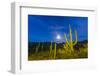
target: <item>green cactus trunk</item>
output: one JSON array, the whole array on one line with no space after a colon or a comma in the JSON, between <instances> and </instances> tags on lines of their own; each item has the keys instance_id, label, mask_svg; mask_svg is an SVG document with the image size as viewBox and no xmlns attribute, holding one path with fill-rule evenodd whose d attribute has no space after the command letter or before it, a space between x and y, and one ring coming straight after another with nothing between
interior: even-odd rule
<instances>
[{"instance_id":1,"label":"green cactus trunk","mask_svg":"<svg viewBox=\"0 0 100 76\"><path fill-rule=\"evenodd\" d=\"M52 42L51 40L50 49L49 55L52 59Z\"/></svg>"},{"instance_id":2,"label":"green cactus trunk","mask_svg":"<svg viewBox=\"0 0 100 76\"><path fill-rule=\"evenodd\" d=\"M55 41L54 48L54 59L56 59L56 43Z\"/></svg>"},{"instance_id":3,"label":"green cactus trunk","mask_svg":"<svg viewBox=\"0 0 100 76\"><path fill-rule=\"evenodd\" d=\"M69 42L71 51L73 51L73 45L72 36L72 32L71 27L69 27L70 29L70 44Z\"/></svg>"},{"instance_id":4,"label":"green cactus trunk","mask_svg":"<svg viewBox=\"0 0 100 76\"><path fill-rule=\"evenodd\" d=\"M39 43L36 48L36 52L35 50L36 53L39 51L40 43Z\"/></svg>"},{"instance_id":5,"label":"green cactus trunk","mask_svg":"<svg viewBox=\"0 0 100 76\"><path fill-rule=\"evenodd\" d=\"M43 52L43 45L42 43L41 49Z\"/></svg>"}]
</instances>

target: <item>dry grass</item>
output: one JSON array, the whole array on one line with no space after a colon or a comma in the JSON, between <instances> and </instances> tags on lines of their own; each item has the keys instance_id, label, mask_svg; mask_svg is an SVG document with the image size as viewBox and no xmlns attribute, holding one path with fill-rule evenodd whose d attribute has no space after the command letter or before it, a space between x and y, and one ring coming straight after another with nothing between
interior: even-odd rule
<instances>
[{"instance_id":1,"label":"dry grass","mask_svg":"<svg viewBox=\"0 0 100 76\"><path fill-rule=\"evenodd\" d=\"M80 51L75 50L73 51L69 50L67 51L62 49L58 49L56 53L56 57L54 59L53 57L53 53L50 55L49 53L51 52L47 51L43 51L35 53L33 53L28 56L28 60L30 61L35 60L47 60L60 59L75 59L84 58L88 58L88 51L87 47L83 48L79 48ZM52 51L54 51L53 49Z\"/></svg>"}]
</instances>

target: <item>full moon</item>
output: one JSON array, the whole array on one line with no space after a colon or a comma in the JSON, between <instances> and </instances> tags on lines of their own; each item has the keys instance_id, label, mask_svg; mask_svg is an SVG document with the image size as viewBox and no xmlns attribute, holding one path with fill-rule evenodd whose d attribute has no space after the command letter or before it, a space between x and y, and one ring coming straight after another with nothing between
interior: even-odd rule
<instances>
[{"instance_id":1,"label":"full moon","mask_svg":"<svg viewBox=\"0 0 100 76\"><path fill-rule=\"evenodd\" d=\"M61 39L61 36L58 34L56 38L59 40Z\"/></svg>"}]
</instances>

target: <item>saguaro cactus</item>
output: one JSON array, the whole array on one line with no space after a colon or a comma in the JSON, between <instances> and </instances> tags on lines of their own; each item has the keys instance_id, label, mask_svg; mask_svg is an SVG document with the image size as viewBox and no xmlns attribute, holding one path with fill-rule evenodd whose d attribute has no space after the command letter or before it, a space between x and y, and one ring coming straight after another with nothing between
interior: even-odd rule
<instances>
[{"instance_id":1,"label":"saguaro cactus","mask_svg":"<svg viewBox=\"0 0 100 76\"><path fill-rule=\"evenodd\" d=\"M72 30L70 26L69 24L69 26L70 32L69 30L70 34L70 40L68 40L66 34L64 34L64 38L66 39L66 42L64 46L66 49L70 48L72 52L74 49L73 50L73 46L77 44L78 38L77 31L75 29L75 34L76 40L74 42L72 39Z\"/></svg>"},{"instance_id":2,"label":"saguaro cactus","mask_svg":"<svg viewBox=\"0 0 100 76\"><path fill-rule=\"evenodd\" d=\"M43 43L41 46L41 50L43 51Z\"/></svg>"},{"instance_id":3,"label":"saguaro cactus","mask_svg":"<svg viewBox=\"0 0 100 76\"><path fill-rule=\"evenodd\" d=\"M56 43L55 41L54 48L54 60L56 57Z\"/></svg>"},{"instance_id":4,"label":"saguaro cactus","mask_svg":"<svg viewBox=\"0 0 100 76\"><path fill-rule=\"evenodd\" d=\"M49 55L51 58L52 54L52 40L50 46L50 51Z\"/></svg>"},{"instance_id":5,"label":"saguaro cactus","mask_svg":"<svg viewBox=\"0 0 100 76\"><path fill-rule=\"evenodd\" d=\"M36 53L37 53L40 46L40 43L39 43L36 48Z\"/></svg>"}]
</instances>

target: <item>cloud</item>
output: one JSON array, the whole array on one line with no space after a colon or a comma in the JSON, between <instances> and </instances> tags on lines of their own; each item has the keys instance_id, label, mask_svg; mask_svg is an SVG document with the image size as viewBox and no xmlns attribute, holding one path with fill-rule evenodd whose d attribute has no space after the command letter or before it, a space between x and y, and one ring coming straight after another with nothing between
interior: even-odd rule
<instances>
[{"instance_id":1,"label":"cloud","mask_svg":"<svg viewBox=\"0 0 100 76\"><path fill-rule=\"evenodd\" d=\"M67 29L63 26L53 25L55 26L50 26L49 29L54 30L58 30Z\"/></svg>"},{"instance_id":2,"label":"cloud","mask_svg":"<svg viewBox=\"0 0 100 76\"><path fill-rule=\"evenodd\" d=\"M56 27L55 26L51 26L50 29L57 30L61 30L66 28L64 26L60 26Z\"/></svg>"}]
</instances>

